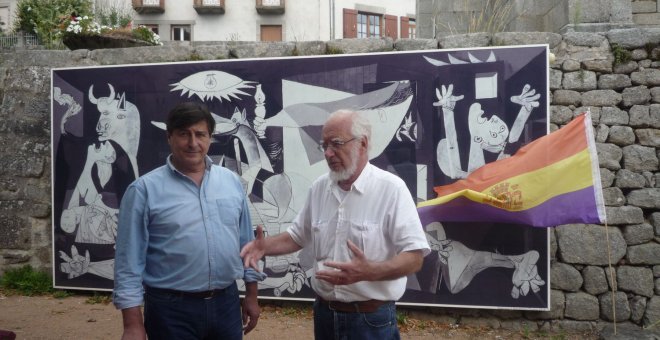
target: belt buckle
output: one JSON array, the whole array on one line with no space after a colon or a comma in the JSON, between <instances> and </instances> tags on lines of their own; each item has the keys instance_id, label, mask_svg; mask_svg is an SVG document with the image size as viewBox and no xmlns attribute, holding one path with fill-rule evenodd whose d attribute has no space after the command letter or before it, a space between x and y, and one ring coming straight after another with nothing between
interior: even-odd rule
<instances>
[{"instance_id":1,"label":"belt buckle","mask_svg":"<svg viewBox=\"0 0 660 340\"><path fill-rule=\"evenodd\" d=\"M213 298L215 294L215 290L211 290L205 297L203 297L204 300L208 300Z\"/></svg>"}]
</instances>

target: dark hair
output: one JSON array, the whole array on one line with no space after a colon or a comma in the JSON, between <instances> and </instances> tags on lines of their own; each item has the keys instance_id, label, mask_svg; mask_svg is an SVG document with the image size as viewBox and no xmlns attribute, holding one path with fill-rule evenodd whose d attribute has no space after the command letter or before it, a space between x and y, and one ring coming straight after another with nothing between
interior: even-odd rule
<instances>
[{"instance_id":1,"label":"dark hair","mask_svg":"<svg viewBox=\"0 0 660 340\"><path fill-rule=\"evenodd\" d=\"M213 133L216 123L205 104L193 102L183 102L176 105L169 113L167 117L166 123L168 135L172 133L176 129L183 129L202 121L206 121L210 135Z\"/></svg>"}]
</instances>

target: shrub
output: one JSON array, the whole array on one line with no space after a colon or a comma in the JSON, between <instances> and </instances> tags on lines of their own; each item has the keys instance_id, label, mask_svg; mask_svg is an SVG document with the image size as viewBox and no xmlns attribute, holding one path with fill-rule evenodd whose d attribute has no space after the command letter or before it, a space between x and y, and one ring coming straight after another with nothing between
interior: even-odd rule
<instances>
[{"instance_id":1,"label":"shrub","mask_svg":"<svg viewBox=\"0 0 660 340\"><path fill-rule=\"evenodd\" d=\"M23 295L31 296L32 295L39 295L53 292L51 281L51 277L48 273L37 271L29 265L20 268L7 270L2 277L0 281L3 288L17 291Z\"/></svg>"},{"instance_id":2,"label":"shrub","mask_svg":"<svg viewBox=\"0 0 660 340\"><path fill-rule=\"evenodd\" d=\"M64 19L73 16L91 16L92 0L19 0L16 9L16 18L13 24L13 30L31 33L35 33L41 41L46 47L51 47L58 44L58 38L56 34L60 25Z\"/></svg>"}]
</instances>

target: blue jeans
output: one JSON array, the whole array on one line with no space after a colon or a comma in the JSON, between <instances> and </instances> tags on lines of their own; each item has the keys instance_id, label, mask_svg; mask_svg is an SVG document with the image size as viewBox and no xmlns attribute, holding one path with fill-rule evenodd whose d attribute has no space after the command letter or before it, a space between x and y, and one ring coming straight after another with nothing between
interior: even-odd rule
<instances>
[{"instance_id":1,"label":"blue jeans","mask_svg":"<svg viewBox=\"0 0 660 340\"><path fill-rule=\"evenodd\" d=\"M242 339L243 334L240 301L237 287L235 283L225 289L223 293L207 299L184 296L167 292L147 289L145 294L144 315L145 329L150 340L168 339Z\"/></svg>"},{"instance_id":2,"label":"blue jeans","mask_svg":"<svg viewBox=\"0 0 660 340\"><path fill-rule=\"evenodd\" d=\"M369 313L348 313L335 311L330 309L327 304L323 304L317 299L314 303L314 334L316 340L396 340L400 339L399 331L396 318L396 308L394 302L388 302L379 307L375 312Z\"/></svg>"}]
</instances>

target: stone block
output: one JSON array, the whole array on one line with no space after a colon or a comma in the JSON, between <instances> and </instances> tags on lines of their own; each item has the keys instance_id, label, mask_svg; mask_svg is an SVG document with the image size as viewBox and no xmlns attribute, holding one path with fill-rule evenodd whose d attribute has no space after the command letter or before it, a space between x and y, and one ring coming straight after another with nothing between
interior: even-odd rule
<instances>
[{"instance_id":1,"label":"stone block","mask_svg":"<svg viewBox=\"0 0 660 340\"><path fill-rule=\"evenodd\" d=\"M654 171L658 170L659 161L655 148L638 145L630 145L622 148L623 167L626 169L637 172L646 171Z\"/></svg>"},{"instance_id":2,"label":"stone block","mask_svg":"<svg viewBox=\"0 0 660 340\"><path fill-rule=\"evenodd\" d=\"M611 127L610 126L608 137L606 142L614 144L620 146L632 145L635 141L635 133L631 127L627 126L622 126L616 125Z\"/></svg>"},{"instance_id":3,"label":"stone block","mask_svg":"<svg viewBox=\"0 0 660 340\"><path fill-rule=\"evenodd\" d=\"M578 71L565 73L562 82L562 86L564 89L571 90L582 91L595 90L597 87L597 81L595 72L589 71L580 70ZM579 67L579 62L577 66Z\"/></svg>"},{"instance_id":4,"label":"stone block","mask_svg":"<svg viewBox=\"0 0 660 340\"><path fill-rule=\"evenodd\" d=\"M627 257L629 263L635 265L656 265L660 264L660 244L653 242L639 245L629 246L626 257Z\"/></svg>"},{"instance_id":5,"label":"stone block","mask_svg":"<svg viewBox=\"0 0 660 340\"><path fill-rule=\"evenodd\" d=\"M642 188L646 186L646 179L642 174L631 171L627 169L622 169L618 171L617 170L615 182L616 187L620 188L629 189L633 189Z\"/></svg>"},{"instance_id":6,"label":"stone block","mask_svg":"<svg viewBox=\"0 0 660 340\"><path fill-rule=\"evenodd\" d=\"M551 267L551 288L560 290L565 291L576 292L581 288L583 283L583 279L580 273L574 266L559 262L555 262Z\"/></svg>"},{"instance_id":7,"label":"stone block","mask_svg":"<svg viewBox=\"0 0 660 340\"><path fill-rule=\"evenodd\" d=\"M600 318L609 321L623 322L629 319L631 315L631 309L626 294L623 292L616 292L613 299L613 295L610 291L599 296L600 308Z\"/></svg>"},{"instance_id":8,"label":"stone block","mask_svg":"<svg viewBox=\"0 0 660 340\"><path fill-rule=\"evenodd\" d=\"M647 209L653 209L657 210L660 209L660 188L643 188L630 191L626 197L628 204L634 206Z\"/></svg>"},{"instance_id":9,"label":"stone block","mask_svg":"<svg viewBox=\"0 0 660 340\"><path fill-rule=\"evenodd\" d=\"M641 223L643 224L630 225L623 227L623 235L626 242L628 246L642 244L652 241L654 237L654 230L653 226L647 223Z\"/></svg>"},{"instance_id":10,"label":"stone block","mask_svg":"<svg viewBox=\"0 0 660 340\"><path fill-rule=\"evenodd\" d=\"M624 291L651 298L654 294L654 280L652 271L650 268L642 267L629 266L623 265L625 266L619 266L616 272L618 285L618 289Z\"/></svg>"},{"instance_id":11,"label":"stone block","mask_svg":"<svg viewBox=\"0 0 660 340\"><path fill-rule=\"evenodd\" d=\"M631 86L631 80L629 76L624 74L602 74L598 79L598 89L608 89L619 90Z\"/></svg>"},{"instance_id":12,"label":"stone block","mask_svg":"<svg viewBox=\"0 0 660 340\"><path fill-rule=\"evenodd\" d=\"M599 302L597 297L583 292L578 292L574 293L565 293L566 301L564 316L566 318L585 321L592 320L598 320L599 316Z\"/></svg>"},{"instance_id":13,"label":"stone block","mask_svg":"<svg viewBox=\"0 0 660 340\"><path fill-rule=\"evenodd\" d=\"M639 129L635 130L635 135L636 135L640 145L647 146L656 147L656 148L660 147L660 129Z\"/></svg>"},{"instance_id":14,"label":"stone block","mask_svg":"<svg viewBox=\"0 0 660 340\"><path fill-rule=\"evenodd\" d=\"M651 99L650 91L647 86L643 85L634 87L630 87L623 89L622 94L622 105L625 107L630 107L634 105L642 105L649 104Z\"/></svg>"},{"instance_id":15,"label":"stone block","mask_svg":"<svg viewBox=\"0 0 660 340\"><path fill-rule=\"evenodd\" d=\"M606 207L607 222L610 225L639 224L644 222L644 217L642 209L638 207L628 206L624 206L620 207Z\"/></svg>"},{"instance_id":16,"label":"stone block","mask_svg":"<svg viewBox=\"0 0 660 340\"><path fill-rule=\"evenodd\" d=\"M616 263L625 256L626 250L626 244L619 228L609 227L608 232L609 236L606 236L606 228L601 226L585 224L571 224L557 227L558 258L562 261L569 264L580 264L602 266L607 265L611 258L612 263ZM610 253L608 257L607 237L609 239ZM591 245L586 248L585 245Z\"/></svg>"},{"instance_id":17,"label":"stone block","mask_svg":"<svg viewBox=\"0 0 660 340\"><path fill-rule=\"evenodd\" d=\"M614 90L593 90L582 93L581 101L581 105L586 106L617 106L622 100L622 95Z\"/></svg>"},{"instance_id":18,"label":"stone block","mask_svg":"<svg viewBox=\"0 0 660 340\"><path fill-rule=\"evenodd\" d=\"M581 271L584 282L583 289L588 293L592 295L596 296L603 293L608 291L609 286L608 281L605 275L605 271L601 267L595 266L587 266Z\"/></svg>"},{"instance_id":19,"label":"stone block","mask_svg":"<svg viewBox=\"0 0 660 340\"><path fill-rule=\"evenodd\" d=\"M621 148L613 144L607 143L596 143L596 147L598 156L599 164L600 167L607 168L611 170L619 170L621 167L620 162L623 156L623 153Z\"/></svg>"},{"instance_id":20,"label":"stone block","mask_svg":"<svg viewBox=\"0 0 660 340\"><path fill-rule=\"evenodd\" d=\"M605 205L610 206L623 206L626 202L625 197L623 193L620 188L616 187L611 187L609 188L603 188L603 193Z\"/></svg>"}]
</instances>

